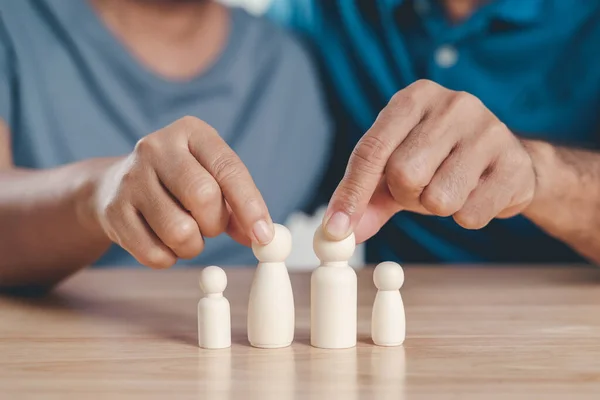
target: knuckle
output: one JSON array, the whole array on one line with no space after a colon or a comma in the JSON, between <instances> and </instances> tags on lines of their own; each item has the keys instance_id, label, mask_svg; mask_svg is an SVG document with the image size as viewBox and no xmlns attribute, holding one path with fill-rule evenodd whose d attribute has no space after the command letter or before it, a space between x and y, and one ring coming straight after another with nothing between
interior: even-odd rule
<instances>
[{"instance_id":1,"label":"knuckle","mask_svg":"<svg viewBox=\"0 0 600 400\"><path fill-rule=\"evenodd\" d=\"M195 116L187 115L182 117L177 121L178 126L179 125L183 128L192 129L196 129L202 127L204 123L205 122Z\"/></svg>"},{"instance_id":2,"label":"knuckle","mask_svg":"<svg viewBox=\"0 0 600 400\"><path fill-rule=\"evenodd\" d=\"M418 90L429 90L436 89L440 87L439 85L431 80L427 79L419 79L414 82L411 86Z\"/></svg>"},{"instance_id":3,"label":"knuckle","mask_svg":"<svg viewBox=\"0 0 600 400\"><path fill-rule=\"evenodd\" d=\"M353 168L356 167L364 169L368 173L379 173L380 169L386 164L390 154L393 150L392 144L376 136L368 135L364 135L352 152L352 160Z\"/></svg>"},{"instance_id":4,"label":"knuckle","mask_svg":"<svg viewBox=\"0 0 600 400\"><path fill-rule=\"evenodd\" d=\"M450 108L457 110L466 110L470 111L474 108L481 106L482 102L475 96L467 92L463 91L457 91L454 95L450 103Z\"/></svg>"},{"instance_id":5,"label":"knuckle","mask_svg":"<svg viewBox=\"0 0 600 400\"><path fill-rule=\"evenodd\" d=\"M228 220L226 219L220 218L213 222L202 224L202 235L208 238L213 238L226 231Z\"/></svg>"},{"instance_id":6,"label":"knuckle","mask_svg":"<svg viewBox=\"0 0 600 400\"><path fill-rule=\"evenodd\" d=\"M203 122L202 120L194 116L188 115L184 115L186 116L181 117L178 121L180 124L190 126L194 126L198 124Z\"/></svg>"},{"instance_id":7,"label":"knuckle","mask_svg":"<svg viewBox=\"0 0 600 400\"><path fill-rule=\"evenodd\" d=\"M185 249L178 249L178 253L177 253L180 258L187 259L192 259L196 257L201 254L204 249L204 240L199 240L186 246Z\"/></svg>"},{"instance_id":8,"label":"knuckle","mask_svg":"<svg viewBox=\"0 0 600 400\"><path fill-rule=\"evenodd\" d=\"M198 227L194 220L187 219L173 224L168 229L168 241L170 246L179 247L184 245L191 241L198 232Z\"/></svg>"},{"instance_id":9,"label":"knuckle","mask_svg":"<svg viewBox=\"0 0 600 400\"><path fill-rule=\"evenodd\" d=\"M245 168L243 163L238 157L228 154L223 154L223 155L216 157L212 165L212 169L214 177L218 182L227 182L231 180L239 177L243 172Z\"/></svg>"},{"instance_id":10,"label":"knuckle","mask_svg":"<svg viewBox=\"0 0 600 400\"><path fill-rule=\"evenodd\" d=\"M506 136L506 134L510 133L510 132L506 124L494 117L493 121L489 124L488 132L493 135L501 135Z\"/></svg>"},{"instance_id":11,"label":"knuckle","mask_svg":"<svg viewBox=\"0 0 600 400\"><path fill-rule=\"evenodd\" d=\"M421 124L415 127L412 132L411 142L413 149L417 149L428 148L436 145L436 141L442 138L446 135L450 134L448 127L441 123L435 123L427 126Z\"/></svg>"},{"instance_id":12,"label":"knuckle","mask_svg":"<svg viewBox=\"0 0 600 400\"><path fill-rule=\"evenodd\" d=\"M135 184L135 182L139 180L135 171L131 169L130 169L126 171L121 175L121 179L119 189L121 192L126 188L131 186Z\"/></svg>"},{"instance_id":13,"label":"knuckle","mask_svg":"<svg viewBox=\"0 0 600 400\"><path fill-rule=\"evenodd\" d=\"M387 183L392 188L415 190L416 189L423 189L428 184L424 166L419 162L410 160L398 159L389 163L386 169Z\"/></svg>"},{"instance_id":14,"label":"knuckle","mask_svg":"<svg viewBox=\"0 0 600 400\"><path fill-rule=\"evenodd\" d=\"M202 253L204 251L205 245L204 240L199 240L192 248L193 253L194 253L192 257L191 258L195 257Z\"/></svg>"},{"instance_id":15,"label":"knuckle","mask_svg":"<svg viewBox=\"0 0 600 400\"><path fill-rule=\"evenodd\" d=\"M499 146L502 140L502 134L498 132L495 128L489 128L477 132L473 137L469 139L469 142L464 143L465 146L469 146L472 150L472 151L483 154L488 154L490 153L495 154L501 151L501 146Z\"/></svg>"},{"instance_id":16,"label":"knuckle","mask_svg":"<svg viewBox=\"0 0 600 400\"><path fill-rule=\"evenodd\" d=\"M505 148L507 143L514 144L512 136L507 126L502 122L496 119L494 119L483 132L481 135L482 139L486 141L495 145L500 144L499 148Z\"/></svg>"},{"instance_id":17,"label":"knuckle","mask_svg":"<svg viewBox=\"0 0 600 400\"><path fill-rule=\"evenodd\" d=\"M144 265L154 269L165 269L170 267L174 265L177 259L165 251L159 248L153 248L146 251L138 257L138 261Z\"/></svg>"},{"instance_id":18,"label":"knuckle","mask_svg":"<svg viewBox=\"0 0 600 400\"><path fill-rule=\"evenodd\" d=\"M425 114L430 103L430 99L436 96L444 88L431 80L422 79L416 81L406 88L395 93L391 98L387 106L380 115L382 119L388 119L393 120L399 118L414 118L418 116L420 118Z\"/></svg>"},{"instance_id":19,"label":"knuckle","mask_svg":"<svg viewBox=\"0 0 600 400\"><path fill-rule=\"evenodd\" d=\"M191 133L199 131L210 133L217 134L215 129L210 125L201 119L194 116L187 115L179 119L177 123L178 128L185 132Z\"/></svg>"},{"instance_id":20,"label":"knuckle","mask_svg":"<svg viewBox=\"0 0 600 400\"><path fill-rule=\"evenodd\" d=\"M483 215L476 210L472 209L468 211L460 211L456 213L453 217L456 223L465 229L474 230L480 229L484 227L489 223L489 219L483 217Z\"/></svg>"},{"instance_id":21,"label":"knuckle","mask_svg":"<svg viewBox=\"0 0 600 400\"><path fill-rule=\"evenodd\" d=\"M136 144L134 150L135 153L141 156L146 156L154 154L161 149L161 145L158 139L156 134L151 134L144 137L139 140Z\"/></svg>"},{"instance_id":22,"label":"knuckle","mask_svg":"<svg viewBox=\"0 0 600 400\"><path fill-rule=\"evenodd\" d=\"M112 199L105 207L104 213L107 219L113 221L122 219L124 215L124 211L123 202L119 201L120 200Z\"/></svg>"},{"instance_id":23,"label":"knuckle","mask_svg":"<svg viewBox=\"0 0 600 400\"><path fill-rule=\"evenodd\" d=\"M399 91L393 95L388 104L394 114L411 114L417 107L417 102L414 95L410 94L405 91Z\"/></svg>"},{"instance_id":24,"label":"knuckle","mask_svg":"<svg viewBox=\"0 0 600 400\"><path fill-rule=\"evenodd\" d=\"M517 167L521 170L526 172L527 173L532 172L534 167L533 161L531 157L526 151L527 150L522 149L522 151L516 152L514 152L518 154L516 162Z\"/></svg>"},{"instance_id":25,"label":"knuckle","mask_svg":"<svg viewBox=\"0 0 600 400\"><path fill-rule=\"evenodd\" d=\"M428 187L421 195L421 204L429 211L438 216L446 217L455 213L458 209L457 201L455 199L452 195L445 191L437 188L432 188Z\"/></svg>"},{"instance_id":26,"label":"knuckle","mask_svg":"<svg viewBox=\"0 0 600 400\"><path fill-rule=\"evenodd\" d=\"M518 171L521 176L525 176L531 171L533 171L533 162L530 157L526 154L521 154L517 155L514 155L512 161L513 168Z\"/></svg>"},{"instance_id":27,"label":"knuckle","mask_svg":"<svg viewBox=\"0 0 600 400\"><path fill-rule=\"evenodd\" d=\"M387 107L383 110L377 118L378 122L389 129L394 129L393 125L398 121L408 118L414 118L418 115L422 115L423 111L414 96L402 93L403 94L396 94L392 99Z\"/></svg>"},{"instance_id":28,"label":"knuckle","mask_svg":"<svg viewBox=\"0 0 600 400\"><path fill-rule=\"evenodd\" d=\"M185 196L184 203L189 204L196 204L200 209L199 211L212 204L216 201L220 201L221 195L221 190L218 184L211 179L202 179L191 183L189 187L185 192Z\"/></svg>"},{"instance_id":29,"label":"knuckle","mask_svg":"<svg viewBox=\"0 0 600 400\"><path fill-rule=\"evenodd\" d=\"M113 195L114 197L111 201L111 203L118 203L113 205L116 207L119 204L132 201L135 196L137 192L144 191L145 186L142 181L143 181L142 175L136 171L132 169L126 171L120 176L120 180Z\"/></svg>"},{"instance_id":30,"label":"knuckle","mask_svg":"<svg viewBox=\"0 0 600 400\"><path fill-rule=\"evenodd\" d=\"M506 153L506 142L504 139L504 134L497 127L491 127L478 132L460 144L463 148L464 151L470 154L476 154L487 159L489 164L496 164L503 157L503 153Z\"/></svg>"},{"instance_id":31,"label":"knuckle","mask_svg":"<svg viewBox=\"0 0 600 400\"><path fill-rule=\"evenodd\" d=\"M515 176L521 176L529 174L533 171L533 162L530 156L527 154L525 150L521 151L517 148L511 147L512 148L505 150L501 156L500 163L503 167L502 170L513 179Z\"/></svg>"}]
</instances>

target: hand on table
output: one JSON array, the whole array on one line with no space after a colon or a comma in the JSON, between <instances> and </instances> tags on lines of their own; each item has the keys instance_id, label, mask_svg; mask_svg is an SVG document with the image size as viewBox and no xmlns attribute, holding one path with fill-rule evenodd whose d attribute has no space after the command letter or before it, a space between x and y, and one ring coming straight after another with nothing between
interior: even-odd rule
<instances>
[{"instance_id":1,"label":"hand on table","mask_svg":"<svg viewBox=\"0 0 600 400\"><path fill-rule=\"evenodd\" d=\"M203 237L213 237L225 232L238 241L247 244L251 241L259 243L268 243L273 237L273 225L264 201L244 164L212 127L200 120L192 117L185 117L170 125L141 139L128 157L119 160L103 171L95 182L91 191L91 217L110 239L128 251L142 264L156 268L165 268L174 264L178 258L192 258L201 253L204 247Z\"/></svg>"},{"instance_id":2,"label":"hand on table","mask_svg":"<svg viewBox=\"0 0 600 400\"><path fill-rule=\"evenodd\" d=\"M345 175L333 195L324 219L326 230L333 239L342 239L353 230L359 243L375 234L393 215L402 210L439 216L452 216L459 225L469 229L481 229L492 219L510 217L520 213L533 199L536 179L532 161L522 142L475 97L467 93L452 91L430 81L416 82L395 94L373 125L357 144L349 160Z\"/></svg>"}]
</instances>

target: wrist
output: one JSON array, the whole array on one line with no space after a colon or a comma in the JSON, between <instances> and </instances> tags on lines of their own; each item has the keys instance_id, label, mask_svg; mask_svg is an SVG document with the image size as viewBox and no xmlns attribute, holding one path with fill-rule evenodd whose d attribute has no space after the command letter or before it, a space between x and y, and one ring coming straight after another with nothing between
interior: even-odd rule
<instances>
[{"instance_id":1,"label":"wrist","mask_svg":"<svg viewBox=\"0 0 600 400\"><path fill-rule=\"evenodd\" d=\"M559 172L556 167L556 150L554 146L546 142L531 140L522 140L523 145L531 158L535 175L535 185L534 196L528 207L524 210L523 214L535 214L538 209L544 208L544 206L552 196L552 192L556 190L555 181Z\"/></svg>"},{"instance_id":2,"label":"wrist","mask_svg":"<svg viewBox=\"0 0 600 400\"><path fill-rule=\"evenodd\" d=\"M76 186L74 198L74 205L78 221L81 227L95 236L101 236L108 239L101 224L98 211L99 207L98 201L101 187L106 175L123 158L118 157L116 158L109 158L93 159L85 161L78 166L82 173L81 178Z\"/></svg>"}]
</instances>

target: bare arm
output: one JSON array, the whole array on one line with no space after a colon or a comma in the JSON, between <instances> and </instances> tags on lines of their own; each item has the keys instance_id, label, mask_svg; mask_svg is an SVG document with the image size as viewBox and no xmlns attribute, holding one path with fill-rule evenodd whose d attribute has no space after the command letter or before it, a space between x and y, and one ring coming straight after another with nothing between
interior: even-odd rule
<instances>
[{"instance_id":1,"label":"bare arm","mask_svg":"<svg viewBox=\"0 0 600 400\"><path fill-rule=\"evenodd\" d=\"M18 169L11 166L9 151L3 151L0 160L0 289L48 287L99 257L113 240L144 265L155 268L169 268L180 258L194 258L204 250L204 237L213 237L225 232L241 243L269 243L273 235L272 221L263 198L243 163L212 127L195 117L185 117L141 139L131 154L121 158L94 159L49 170L38 171ZM0 148L8 148L8 132L5 128L0 135Z\"/></svg>"},{"instance_id":2,"label":"bare arm","mask_svg":"<svg viewBox=\"0 0 600 400\"><path fill-rule=\"evenodd\" d=\"M595 152L554 146L545 142L531 141L526 141L525 144L532 158L537 177L536 193L532 202L524 211L523 215L539 226L549 234L568 244L581 254L596 263L600 263L600 154Z\"/></svg>"},{"instance_id":3,"label":"bare arm","mask_svg":"<svg viewBox=\"0 0 600 400\"><path fill-rule=\"evenodd\" d=\"M449 90L429 81L418 81L397 93L382 111L373 125L356 146L349 160L345 175L333 195L324 219L325 229L335 239L346 237L353 229L358 241L363 241L375 234L388 219L398 212L405 210L436 216L452 216L457 223L467 229L480 229L494 218L507 218L521 213L553 236L569 245L588 259L600 263L600 153L559 147L544 142L523 140L517 137L473 95Z\"/></svg>"},{"instance_id":4,"label":"bare arm","mask_svg":"<svg viewBox=\"0 0 600 400\"><path fill-rule=\"evenodd\" d=\"M83 225L80 216L79 198L84 194L85 183L100 165L107 164L107 160L95 160L50 170L38 171L14 168L11 155L8 130L3 122L0 127L0 288L24 286L34 286L47 287L97 259L109 246L110 241L100 229L86 229Z\"/></svg>"}]
</instances>

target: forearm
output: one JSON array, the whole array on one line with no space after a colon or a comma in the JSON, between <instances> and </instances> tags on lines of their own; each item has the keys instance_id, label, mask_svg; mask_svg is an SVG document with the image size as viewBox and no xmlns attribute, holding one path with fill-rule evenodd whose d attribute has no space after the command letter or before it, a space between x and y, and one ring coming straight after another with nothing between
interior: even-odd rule
<instances>
[{"instance_id":1,"label":"forearm","mask_svg":"<svg viewBox=\"0 0 600 400\"><path fill-rule=\"evenodd\" d=\"M110 159L97 159L48 170L11 169L0 171L0 288L31 287L45 287L50 286L84 266L96 260L108 247L110 242L102 231L94 226L87 217L88 192L97 171L114 161Z\"/></svg>"},{"instance_id":2,"label":"forearm","mask_svg":"<svg viewBox=\"0 0 600 400\"><path fill-rule=\"evenodd\" d=\"M566 243L585 257L594 262L600 263L600 153L554 146L547 143L534 141L524 141L526 146L533 160L537 177L536 191L533 201L523 214L549 234Z\"/></svg>"}]
</instances>

